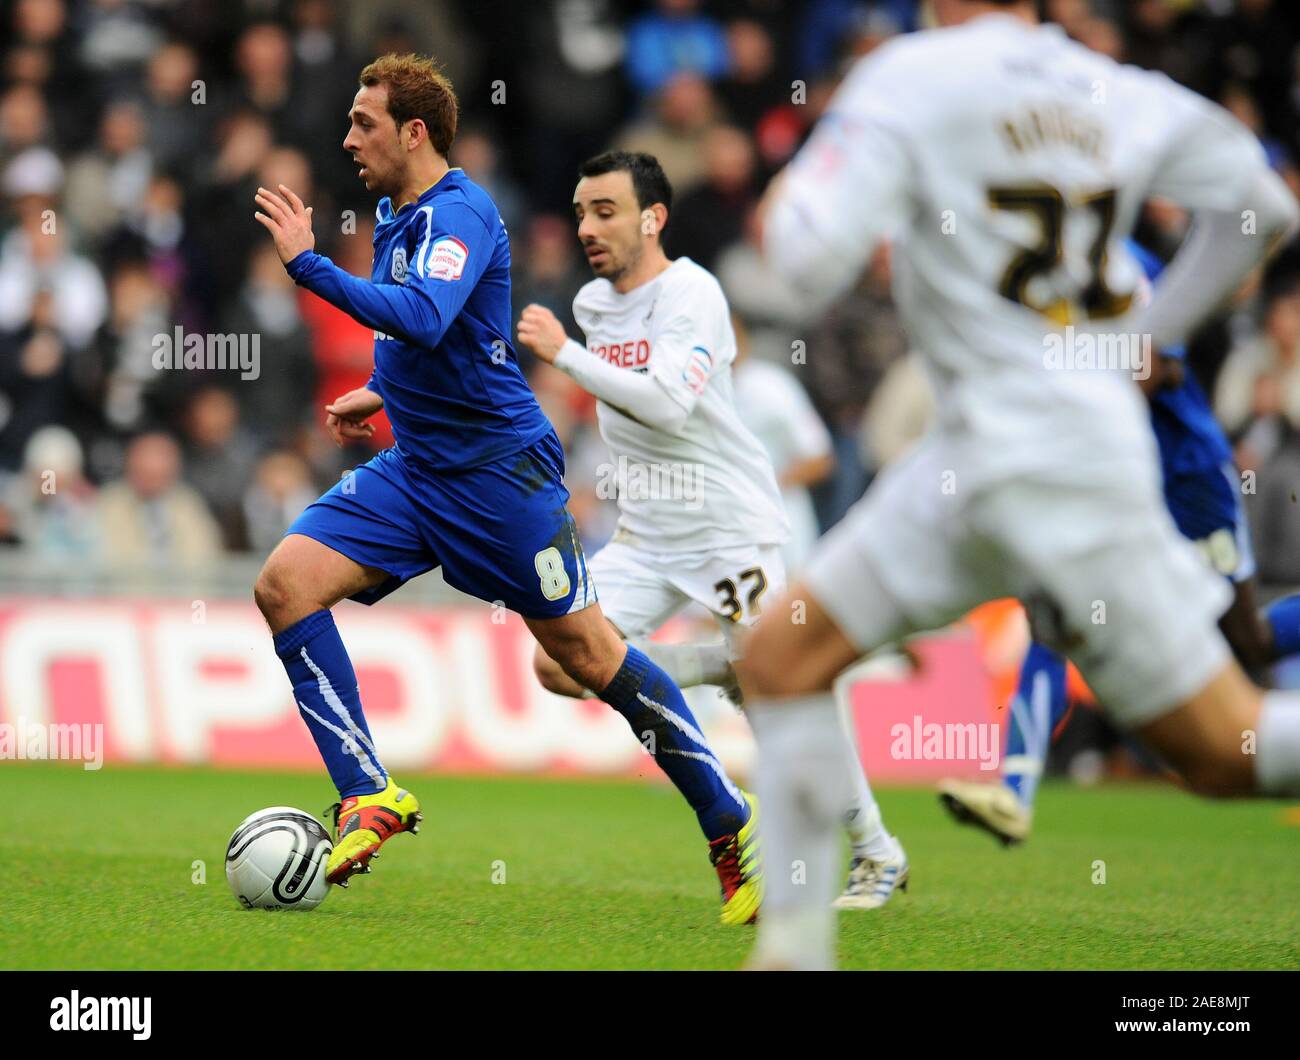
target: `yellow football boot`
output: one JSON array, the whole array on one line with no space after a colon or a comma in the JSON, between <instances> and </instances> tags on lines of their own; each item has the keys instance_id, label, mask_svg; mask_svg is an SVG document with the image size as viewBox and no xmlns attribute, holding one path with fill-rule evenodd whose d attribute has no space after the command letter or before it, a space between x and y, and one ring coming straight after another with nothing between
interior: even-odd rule
<instances>
[{"instance_id":1,"label":"yellow football boot","mask_svg":"<svg viewBox=\"0 0 1300 1060\"><path fill-rule=\"evenodd\" d=\"M405 831L417 833L423 816L417 799L412 793L399 787L390 777L384 790L369 795L351 796L327 809L325 815L333 811L335 826L335 843L327 862L327 882L345 887L352 875L371 872L369 862L378 856L379 849L392 836Z\"/></svg>"},{"instance_id":2,"label":"yellow football boot","mask_svg":"<svg viewBox=\"0 0 1300 1060\"><path fill-rule=\"evenodd\" d=\"M756 922L763 895L763 873L759 847L758 828L759 809L757 798L747 792L741 792L750 808L749 819L736 834L724 836L710 843L710 859L719 877L723 904L720 920L725 925L742 925Z\"/></svg>"}]
</instances>

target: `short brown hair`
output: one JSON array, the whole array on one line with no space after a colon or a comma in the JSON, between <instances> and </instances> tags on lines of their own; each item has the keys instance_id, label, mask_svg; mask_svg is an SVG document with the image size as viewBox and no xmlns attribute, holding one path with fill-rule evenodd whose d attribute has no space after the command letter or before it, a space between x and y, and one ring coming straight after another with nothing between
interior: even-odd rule
<instances>
[{"instance_id":1,"label":"short brown hair","mask_svg":"<svg viewBox=\"0 0 1300 1060\"><path fill-rule=\"evenodd\" d=\"M418 118L424 122L435 150L445 158L454 140L458 119L458 103L451 83L434 60L413 54L401 55L387 54L369 63L359 74L361 86L372 87L382 84L387 88L388 98L387 108L399 128L408 121Z\"/></svg>"}]
</instances>

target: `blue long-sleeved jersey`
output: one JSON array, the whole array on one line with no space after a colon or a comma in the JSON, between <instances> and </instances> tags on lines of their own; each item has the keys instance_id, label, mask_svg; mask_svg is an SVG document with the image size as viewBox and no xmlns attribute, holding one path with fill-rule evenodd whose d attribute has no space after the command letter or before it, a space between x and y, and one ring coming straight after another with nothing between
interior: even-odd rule
<instances>
[{"instance_id":1,"label":"blue long-sleeved jersey","mask_svg":"<svg viewBox=\"0 0 1300 1060\"><path fill-rule=\"evenodd\" d=\"M511 342L510 251L505 227L491 198L459 169L452 169L415 201L394 212L388 196L378 203L371 282L352 276L321 255L307 250L285 266L296 282L375 330L374 372L366 386L382 396L399 452L437 471L472 467L519 452L552 430L519 367Z\"/></svg>"}]
</instances>

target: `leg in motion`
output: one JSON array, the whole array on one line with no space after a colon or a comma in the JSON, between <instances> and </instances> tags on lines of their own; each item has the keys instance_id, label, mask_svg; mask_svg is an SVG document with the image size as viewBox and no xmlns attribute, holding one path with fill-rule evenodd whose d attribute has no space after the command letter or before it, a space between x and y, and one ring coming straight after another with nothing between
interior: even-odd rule
<instances>
[{"instance_id":1,"label":"leg in motion","mask_svg":"<svg viewBox=\"0 0 1300 1060\"><path fill-rule=\"evenodd\" d=\"M580 689L589 689L625 717L635 736L689 803L710 846L710 856L721 882L724 902L722 918L725 924L753 921L762 898L762 874L758 856L756 814L751 800L729 778L707 742L680 691L668 675L640 650L624 643L597 604L571 614L553 618L526 620L543 653Z\"/></svg>"},{"instance_id":2,"label":"leg in motion","mask_svg":"<svg viewBox=\"0 0 1300 1060\"><path fill-rule=\"evenodd\" d=\"M329 882L345 885L352 874L369 871L369 864L387 839L401 831L417 831L421 815L416 797L398 787L383 769L362 710L355 672L329 610L341 599L380 584L389 578L384 571L365 567L311 537L292 533L284 538L267 560L255 584L254 597L273 634L275 648L286 669L301 714L310 731L341 799L335 806L335 846L326 869Z\"/></svg>"},{"instance_id":3,"label":"leg in motion","mask_svg":"<svg viewBox=\"0 0 1300 1060\"><path fill-rule=\"evenodd\" d=\"M834 967L835 894L840 862L840 825L854 791L843 727L832 689L835 677L862 654L843 634L807 588L797 583L756 628L736 666L758 746L756 790L764 809L764 840L767 864L767 895L752 967L813 969ZM785 619L796 607L804 622L796 623Z\"/></svg>"},{"instance_id":4,"label":"leg in motion","mask_svg":"<svg viewBox=\"0 0 1300 1060\"><path fill-rule=\"evenodd\" d=\"M948 779L940 784L940 800L957 821L981 827L1007 846L1025 841L1030 832L1034 802L1053 736L1069 708L1066 690L1066 661L1058 653L1036 641L1030 644L1006 718L1007 732L1003 756L1001 784L990 784Z\"/></svg>"}]
</instances>

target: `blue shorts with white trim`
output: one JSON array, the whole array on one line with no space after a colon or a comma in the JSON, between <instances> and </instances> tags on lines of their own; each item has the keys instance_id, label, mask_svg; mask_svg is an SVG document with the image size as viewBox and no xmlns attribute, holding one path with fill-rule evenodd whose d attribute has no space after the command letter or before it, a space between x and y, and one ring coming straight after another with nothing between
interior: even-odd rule
<instances>
[{"instance_id":1,"label":"blue shorts with white trim","mask_svg":"<svg viewBox=\"0 0 1300 1060\"><path fill-rule=\"evenodd\" d=\"M1166 478L1164 485L1165 501L1179 531L1197 545L1216 570L1233 582L1243 582L1254 576L1256 571L1249 526L1242 496L1240 477L1232 463L1210 464Z\"/></svg>"},{"instance_id":2,"label":"blue shorts with white trim","mask_svg":"<svg viewBox=\"0 0 1300 1060\"><path fill-rule=\"evenodd\" d=\"M485 464L452 472L436 472L417 464L395 447L384 450L350 473L298 516L285 533L309 536L361 564L388 572L388 580L351 598L371 605L410 579L440 566L448 585L531 618L554 617L583 609L596 601L574 520L568 511L562 448L553 430L523 450Z\"/></svg>"}]
</instances>

